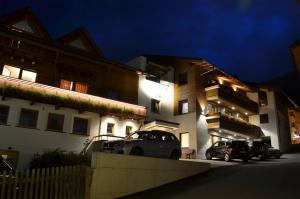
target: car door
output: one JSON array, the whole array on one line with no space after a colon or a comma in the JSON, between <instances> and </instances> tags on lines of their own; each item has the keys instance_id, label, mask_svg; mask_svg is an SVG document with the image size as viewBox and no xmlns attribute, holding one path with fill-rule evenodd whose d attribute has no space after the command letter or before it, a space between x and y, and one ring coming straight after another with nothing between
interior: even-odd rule
<instances>
[{"instance_id":1,"label":"car door","mask_svg":"<svg viewBox=\"0 0 300 199\"><path fill-rule=\"evenodd\" d=\"M166 134L161 134L160 149L159 155L160 157L169 158L173 150L176 149L175 140L170 136L172 135Z\"/></svg>"},{"instance_id":2,"label":"car door","mask_svg":"<svg viewBox=\"0 0 300 199\"><path fill-rule=\"evenodd\" d=\"M219 143L218 141L218 144L215 148L215 157L219 158L223 158L224 156L224 151L226 148L226 143L224 141L220 141Z\"/></svg>"},{"instance_id":3,"label":"car door","mask_svg":"<svg viewBox=\"0 0 300 199\"><path fill-rule=\"evenodd\" d=\"M153 132L149 132L151 133L148 133L147 139L145 140L145 144L142 146L143 148L144 155L154 157L159 157L161 152L161 148L160 144L161 136L157 133Z\"/></svg>"}]
</instances>

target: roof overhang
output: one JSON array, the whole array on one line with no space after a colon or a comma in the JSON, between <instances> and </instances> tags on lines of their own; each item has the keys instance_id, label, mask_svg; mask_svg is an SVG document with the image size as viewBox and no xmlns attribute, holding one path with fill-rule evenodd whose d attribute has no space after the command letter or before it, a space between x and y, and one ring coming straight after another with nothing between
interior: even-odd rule
<instances>
[{"instance_id":1,"label":"roof overhang","mask_svg":"<svg viewBox=\"0 0 300 199\"><path fill-rule=\"evenodd\" d=\"M179 127L179 123L177 123L166 121L160 120L156 120L154 121L149 123L144 125L144 126L141 127L141 130L148 130L146 131L155 130L160 130L170 132L177 130Z\"/></svg>"}]
</instances>

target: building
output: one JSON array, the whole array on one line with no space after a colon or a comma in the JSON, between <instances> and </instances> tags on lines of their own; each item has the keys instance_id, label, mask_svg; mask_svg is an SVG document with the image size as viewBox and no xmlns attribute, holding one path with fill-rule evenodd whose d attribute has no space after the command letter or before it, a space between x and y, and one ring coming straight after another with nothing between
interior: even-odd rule
<instances>
[{"instance_id":1,"label":"building","mask_svg":"<svg viewBox=\"0 0 300 199\"><path fill-rule=\"evenodd\" d=\"M280 92L270 89L246 84L212 65L203 59L170 56L148 55L143 55L132 60L126 64L137 68L142 71L139 78L139 104L149 108L146 126L153 128L162 128L174 132L180 140L183 148L190 148L196 150L197 158L204 158L206 149L213 143L219 140L237 139L252 140L260 139L285 152L290 149L290 141L288 115L288 107L294 107L286 97Z\"/></svg>"},{"instance_id":2,"label":"building","mask_svg":"<svg viewBox=\"0 0 300 199\"><path fill-rule=\"evenodd\" d=\"M95 136L104 135L124 136L130 132L139 129L142 124L147 111L144 107L136 105L138 101L138 77L136 70L125 65L110 61L105 58L88 33L84 29L80 28L57 39L53 39L34 14L31 9L24 9L0 18L0 86L1 90L0 111L0 132L1 136L0 147L0 154L9 159L19 168L27 168L30 160L35 153L41 153L46 150L53 150L58 148L68 151L80 152L86 142Z\"/></svg>"},{"instance_id":3,"label":"building","mask_svg":"<svg viewBox=\"0 0 300 199\"><path fill-rule=\"evenodd\" d=\"M295 42L289 47L291 55L292 55L293 60L297 73L298 71L299 79L300 77L300 41L297 41Z\"/></svg>"}]
</instances>

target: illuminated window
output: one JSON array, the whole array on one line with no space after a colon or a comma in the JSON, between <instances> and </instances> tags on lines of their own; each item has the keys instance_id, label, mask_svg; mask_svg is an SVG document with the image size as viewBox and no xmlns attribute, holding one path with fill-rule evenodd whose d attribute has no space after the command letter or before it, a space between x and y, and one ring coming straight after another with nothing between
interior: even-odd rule
<instances>
[{"instance_id":1,"label":"illuminated window","mask_svg":"<svg viewBox=\"0 0 300 199\"><path fill-rule=\"evenodd\" d=\"M19 78L20 73L21 69L19 68L7 65L4 65L2 73L2 75L11 77L15 78Z\"/></svg>"},{"instance_id":2,"label":"illuminated window","mask_svg":"<svg viewBox=\"0 0 300 199\"><path fill-rule=\"evenodd\" d=\"M114 125L116 124L111 123L107 123L107 133L110 134L114 134Z\"/></svg>"},{"instance_id":3,"label":"illuminated window","mask_svg":"<svg viewBox=\"0 0 300 199\"><path fill-rule=\"evenodd\" d=\"M88 119L76 117L74 117L73 128L73 133L75 134L84 135L88 135L88 121L89 123Z\"/></svg>"},{"instance_id":4,"label":"illuminated window","mask_svg":"<svg viewBox=\"0 0 300 199\"><path fill-rule=\"evenodd\" d=\"M151 102L151 112L155 113L159 113L160 111L160 101L155 99L152 99Z\"/></svg>"},{"instance_id":5,"label":"illuminated window","mask_svg":"<svg viewBox=\"0 0 300 199\"><path fill-rule=\"evenodd\" d=\"M2 75L11 77L15 78L19 78L20 77L20 73L22 73L21 79L28 81L36 82L37 73L31 71L25 70L20 69L20 68L8 65L4 65L2 72Z\"/></svg>"},{"instance_id":6,"label":"illuminated window","mask_svg":"<svg viewBox=\"0 0 300 199\"><path fill-rule=\"evenodd\" d=\"M25 70L22 71L22 75L21 79L33 82L37 81L36 80L37 73Z\"/></svg>"},{"instance_id":7,"label":"illuminated window","mask_svg":"<svg viewBox=\"0 0 300 199\"><path fill-rule=\"evenodd\" d=\"M60 88L68 90L72 90L73 86L73 82L72 81L64 80L62 79L60 83Z\"/></svg>"},{"instance_id":8,"label":"illuminated window","mask_svg":"<svg viewBox=\"0 0 300 199\"><path fill-rule=\"evenodd\" d=\"M188 113L188 100L181 100L183 101L179 101L179 114L184 114Z\"/></svg>"},{"instance_id":9,"label":"illuminated window","mask_svg":"<svg viewBox=\"0 0 300 199\"><path fill-rule=\"evenodd\" d=\"M189 146L189 133L180 133L180 139L181 147L184 148L188 148Z\"/></svg>"},{"instance_id":10,"label":"illuminated window","mask_svg":"<svg viewBox=\"0 0 300 199\"><path fill-rule=\"evenodd\" d=\"M188 83L188 79L187 76L188 78L187 72L182 73L178 74L178 82L179 86L184 85L186 85Z\"/></svg>"},{"instance_id":11,"label":"illuminated window","mask_svg":"<svg viewBox=\"0 0 300 199\"><path fill-rule=\"evenodd\" d=\"M88 89L88 85L86 84L81 83L77 82L75 84L75 91L78 92L83 93L87 93Z\"/></svg>"},{"instance_id":12,"label":"illuminated window","mask_svg":"<svg viewBox=\"0 0 300 199\"><path fill-rule=\"evenodd\" d=\"M7 121L9 112L9 108L8 106L4 106L0 105L0 124L7 124Z\"/></svg>"},{"instance_id":13,"label":"illuminated window","mask_svg":"<svg viewBox=\"0 0 300 199\"><path fill-rule=\"evenodd\" d=\"M126 130L125 134L128 135L132 132L132 126L126 126Z\"/></svg>"},{"instance_id":14,"label":"illuminated window","mask_svg":"<svg viewBox=\"0 0 300 199\"><path fill-rule=\"evenodd\" d=\"M64 115L59 114L49 113L48 117L48 121L47 128L49 130L59 131L63 131L64 117Z\"/></svg>"},{"instance_id":15,"label":"illuminated window","mask_svg":"<svg viewBox=\"0 0 300 199\"><path fill-rule=\"evenodd\" d=\"M26 109L23 109L22 108L19 122L19 126L23 127L32 128L36 128L38 119L38 111Z\"/></svg>"},{"instance_id":16,"label":"illuminated window","mask_svg":"<svg viewBox=\"0 0 300 199\"><path fill-rule=\"evenodd\" d=\"M67 80L61 79L60 86L60 88L68 90L73 90L77 92L83 93L87 93L88 89L88 84L81 83L79 82L75 82Z\"/></svg>"},{"instance_id":17,"label":"illuminated window","mask_svg":"<svg viewBox=\"0 0 300 199\"><path fill-rule=\"evenodd\" d=\"M260 122L261 124L265 123L269 123L269 121L268 114L261 114L260 117Z\"/></svg>"}]
</instances>

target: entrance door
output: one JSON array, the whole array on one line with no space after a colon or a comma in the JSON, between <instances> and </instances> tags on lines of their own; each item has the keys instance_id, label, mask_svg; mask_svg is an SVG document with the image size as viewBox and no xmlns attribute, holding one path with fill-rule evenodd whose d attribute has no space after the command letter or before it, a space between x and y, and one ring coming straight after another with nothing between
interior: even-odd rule
<instances>
[{"instance_id":1,"label":"entrance door","mask_svg":"<svg viewBox=\"0 0 300 199\"><path fill-rule=\"evenodd\" d=\"M189 140L189 133L187 132L183 133L180 133L180 138L181 148L189 148L190 147Z\"/></svg>"}]
</instances>

